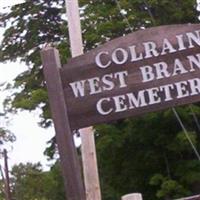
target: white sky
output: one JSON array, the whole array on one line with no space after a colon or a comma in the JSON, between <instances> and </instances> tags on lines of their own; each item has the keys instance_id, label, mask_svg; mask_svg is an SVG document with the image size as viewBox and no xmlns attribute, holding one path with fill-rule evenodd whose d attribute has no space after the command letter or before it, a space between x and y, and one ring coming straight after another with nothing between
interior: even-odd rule
<instances>
[{"instance_id":1,"label":"white sky","mask_svg":"<svg viewBox=\"0 0 200 200\"><path fill-rule=\"evenodd\" d=\"M38 119L38 113L22 112L14 116L7 128L11 130L15 134L17 138L16 142L12 144L14 150L9 150L12 147L8 147L9 154L8 153L9 159L9 165L12 166L21 162L25 163L28 162L34 162L32 163L41 162L46 170L48 163L46 157L42 154L47 146L46 143L54 134L54 130L51 128L46 130L41 128L37 125ZM0 84L3 82L8 82L13 80L19 73L24 71L27 67L22 63L5 63L7 64L0 63ZM5 7L13 5L19 3L23 3L23 0L0 0L0 12L5 11ZM5 92L0 91L0 112L2 112L2 102L5 97ZM5 121L1 116L0 121L0 125L5 125ZM2 38L2 34L4 30L1 27L0 32L0 41Z\"/></svg>"},{"instance_id":2,"label":"white sky","mask_svg":"<svg viewBox=\"0 0 200 200\"><path fill-rule=\"evenodd\" d=\"M15 4L22 3L25 1L23 0L0 0L0 8L1 6L0 10L1 9L7 6L11 6Z\"/></svg>"},{"instance_id":3,"label":"white sky","mask_svg":"<svg viewBox=\"0 0 200 200\"><path fill-rule=\"evenodd\" d=\"M37 112L29 113L31 112L21 112L16 115L11 116L11 120L7 126L7 128L13 132L16 135L17 139L12 145L13 149L9 154L9 165L19 164L21 162L25 163L27 162L31 162L35 163L41 161L45 168L47 163L44 155L43 154L45 147L47 147L46 143L54 134L54 130L51 128L47 129L43 129L38 126L37 123L39 120ZM4 64L0 63L0 84L4 82L10 82L18 74L23 71L26 67L21 63L8 63ZM0 91L0 112L2 112L2 104L3 100L8 93ZM3 117L0 117L0 125L6 126L6 120L3 119Z\"/></svg>"}]
</instances>

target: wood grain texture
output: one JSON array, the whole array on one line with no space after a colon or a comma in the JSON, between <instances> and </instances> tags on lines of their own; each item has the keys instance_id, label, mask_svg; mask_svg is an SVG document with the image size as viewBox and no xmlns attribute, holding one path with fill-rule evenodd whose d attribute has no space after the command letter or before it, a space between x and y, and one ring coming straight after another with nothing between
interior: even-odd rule
<instances>
[{"instance_id":1,"label":"wood grain texture","mask_svg":"<svg viewBox=\"0 0 200 200\"><path fill-rule=\"evenodd\" d=\"M152 112L180 105L196 102L200 100L200 95L192 96L180 99L177 99L173 91L173 101L163 102L159 104L151 105L135 109L128 110L124 112L114 113L105 116L99 114L96 109L96 103L100 98L111 97L118 95L123 95L129 93L160 86L168 84L172 84L177 82L195 78L200 78L199 70L192 72L157 80L147 82L143 82L140 69L141 66L150 65L150 66L158 62L166 62L169 66L169 72L171 73L173 69L173 61L178 58L187 69L188 67L188 60L185 58L190 55L194 55L200 53L199 46L181 51L177 51L177 52L141 60L136 62L130 62L130 54L129 57L129 61L122 65L117 65L113 63L106 69L102 69L96 66L95 57L99 52L106 51L110 54L117 48L122 48L128 51L128 46L138 44L137 51L144 54L144 50L141 44L144 42L152 41L156 43L158 49L162 49L162 42L164 38L167 38L174 47L177 47L177 40L175 36L200 29L200 24L190 24L188 25L176 25L164 26L137 31L126 36L115 39L85 54L72 59L62 68L61 73L62 82L69 115L70 124L72 129L83 128L92 125L116 120L132 116L140 115L148 112ZM83 97L75 98L69 83L95 77L101 77L106 74L119 72L122 71L127 71L129 75L127 79L128 87L122 88L118 88L119 84L115 82L115 88L110 91L104 91L100 94L86 95ZM106 105L108 107L114 107L113 102L111 102ZM184 37L184 41L185 45L189 45L186 37ZM105 59L112 59L110 57Z\"/></svg>"},{"instance_id":2,"label":"wood grain texture","mask_svg":"<svg viewBox=\"0 0 200 200\"><path fill-rule=\"evenodd\" d=\"M51 110L55 128L56 132L56 139L60 156L61 166L62 171L64 179L65 189L67 200L86 200L85 195L81 173L80 165L77 154L75 146L74 147L73 136L70 127L68 118L67 109L64 97L63 90L60 77L60 70L61 66L59 56L59 54L57 50L53 48L45 48L41 53L43 63L43 67L48 93L50 105Z\"/></svg>"},{"instance_id":3,"label":"wood grain texture","mask_svg":"<svg viewBox=\"0 0 200 200\"><path fill-rule=\"evenodd\" d=\"M66 4L66 10L67 16L69 20L68 21L68 26L70 38L70 42L71 52L73 57L78 56L82 54L83 54L82 39L81 31L80 18L79 11L78 0L65 0Z\"/></svg>"},{"instance_id":4,"label":"wood grain texture","mask_svg":"<svg viewBox=\"0 0 200 200\"><path fill-rule=\"evenodd\" d=\"M86 199L89 200L101 200L101 194L99 180L97 164L96 151L94 135L94 131L92 127L88 127L80 130L81 136L81 140L82 144L81 147L82 156L84 177L86 194Z\"/></svg>"}]
</instances>

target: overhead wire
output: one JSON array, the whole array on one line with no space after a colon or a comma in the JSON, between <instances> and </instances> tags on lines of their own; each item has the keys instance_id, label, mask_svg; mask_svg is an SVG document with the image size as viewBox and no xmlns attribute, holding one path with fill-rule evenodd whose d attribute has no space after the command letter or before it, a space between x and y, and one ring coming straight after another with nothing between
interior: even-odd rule
<instances>
[{"instance_id":1,"label":"overhead wire","mask_svg":"<svg viewBox=\"0 0 200 200\"><path fill-rule=\"evenodd\" d=\"M128 26L128 28L129 28L132 33L133 31L133 29L129 22L129 21L125 14L123 14L122 10L123 10L118 0L115 0L117 6L120 12L120 13L123 17L125 21Z\"/></svg>"},{"instance_id":2,"label":"overhead wire","mask_svg":"<svg viewBox=\"0 0 200 200\"><path fill-rule=\"evenodd\" d=\"M197 116L192 107L192 105L189 106L189 107L191 111L192 115L197 127L199 132L200 132L200 124L198 120Z\"/></svg>"},{"instance_id":3,"label":"overhead wire","mask_svg":"<svg viewBox=\"0 0 200 200\"><path fill-rule=\"evenodd\" d=\"M184 125L181 119L180 118L180 117L177 112L175 108L173 106L172 110L178 121L181 126L181 127L183 130L185 134L185 135L189 142L192 147L192 148L198 159L200 162L200 155L198 151L192 141L187 130Z\"/></svg>"},{"instance_id":4,"label":"overhead wire","mask_svg":"<svg viewBox=\"0 0 200 200\"><path fill-rule=\"evenodd\" d=\"M178 113L174 107L172 107L172 110L183 131L191 146L193 150L199 161L200 161L200 155L197 149L191 139L188 132L183 123ZM129 22L128 18L121 12L122 10L122 8L119 1L117 0L115 0L117 6L121 14L124 18L124 19L128 26L131 32L133 32L134 29L133 28ZM153 15L151 11L150 9L149 11L149 6L146 1L147 0L143 0L143 1L152 20L152 22L155 26L155 20ZM194 119L195 119L196 124L198 124L199 131L200 129L200 125L193 110L190 105L190 107L191 111Z\"/></svg>"}]
</instances>

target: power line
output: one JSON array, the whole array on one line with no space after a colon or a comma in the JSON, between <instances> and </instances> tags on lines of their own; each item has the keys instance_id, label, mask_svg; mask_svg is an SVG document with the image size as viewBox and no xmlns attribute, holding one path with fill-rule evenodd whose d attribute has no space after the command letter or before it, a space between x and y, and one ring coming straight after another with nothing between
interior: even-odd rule
<instances>
[{"instance_id":1,"label":"power line","mask_svg":"<svg viewBox=\"0 0 200 200\"><path fill-rule=\"evenodd\" d=\"M189 106L194 120L198 129L199 133L200 131L200 124L196 115L192 107L192 105Z\"/></svg>"},{"instance_id":2,"label":"power line","mask_svg":"<svg viewBox=\"0 0 200 200\"><path fill-rule=\"evenodd\" d=\"M173 106L172 110L178 121L181 126L181 127L183 130L186 136L194 151L194 152L196 155L199 161L200 161L200 155L192 141L188 133L188 132L179 116L175 108Z\"/></svg>"},{"instance_id":3,"label":"power line","mask_svg":"<svg viewBox=\"0 0 200 200\"><path fill-rule=\"evenodd\" d=\"M115 0L117 6L119 10L125 21L128 26L128 28L129 28L132 33L133 31L133 29L129 22L129 21L125 14L122 13L122 8L118 0Z\"/></svg>"}]
</instances>

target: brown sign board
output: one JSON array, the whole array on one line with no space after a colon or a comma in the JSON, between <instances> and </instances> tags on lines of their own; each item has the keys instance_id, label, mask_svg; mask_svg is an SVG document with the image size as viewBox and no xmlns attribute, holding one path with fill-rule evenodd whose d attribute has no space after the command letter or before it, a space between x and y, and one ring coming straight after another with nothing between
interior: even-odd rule
<instances>
[{"instance_id":1,"label":"brown sign board","mask_svg":"<svg viewBox=\"0 0 200 200\"><path fill-rule=\"evenodd\" d=\"M70 124L72 129L76 129L133 116L141 115L145 113L200 101L200 24L188 24L186 25L173 25L156 27L137 31L126 36L115 39L83 55L72 59L65 65L61 68L61 76Z\"/></svg>"}]
</instances>

